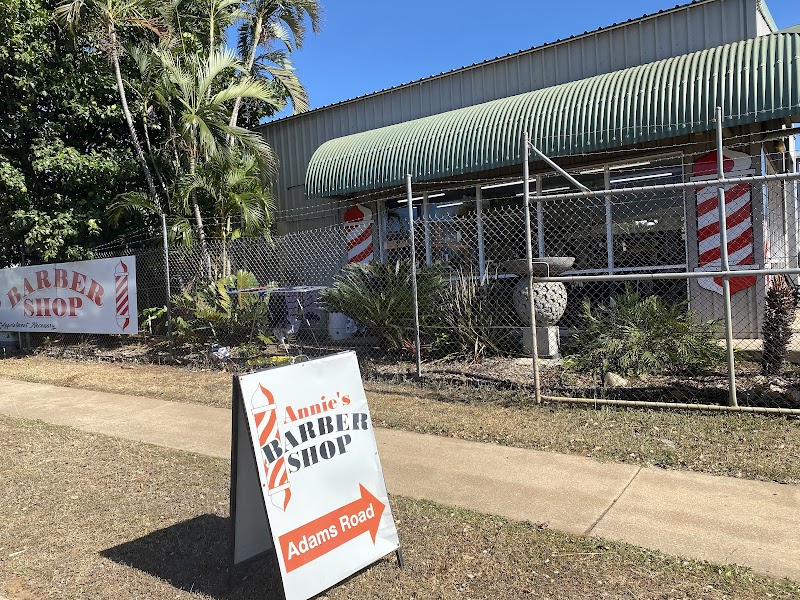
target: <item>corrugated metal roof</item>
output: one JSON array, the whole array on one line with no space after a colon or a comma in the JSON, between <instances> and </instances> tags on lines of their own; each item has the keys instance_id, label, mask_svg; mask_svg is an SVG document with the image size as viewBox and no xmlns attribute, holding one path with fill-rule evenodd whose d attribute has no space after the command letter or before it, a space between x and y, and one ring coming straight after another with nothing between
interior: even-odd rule
<instances>
[{"instance_id":1,"label":"corrugated metal roof","mask_svg":"<svg viewBox=\"0 0 800 600\"><path fill-rule=\"evenodd\" d=\"M520 162L520 138L523 131L530 131L533 143L550 156L567 156L714 129L715 106L723 106L725 127L785 117L800 112L800 35L778 33L618 71L340 138L323 143L312 156L306 175L306 193L309 198L337 196L400 186L408 172L418 181L429 181L508 166Z\"/></svg>"}]
</instances>

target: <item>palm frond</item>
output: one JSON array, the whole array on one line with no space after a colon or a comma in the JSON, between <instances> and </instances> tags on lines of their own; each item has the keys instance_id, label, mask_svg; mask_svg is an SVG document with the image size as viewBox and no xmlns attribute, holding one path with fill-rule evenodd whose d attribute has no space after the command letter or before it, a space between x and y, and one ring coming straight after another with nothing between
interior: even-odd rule
<instances>
[{"instance_id":1,"label":"palm frond","mask_svg":"<svg viewBox=\"0 0 800 600\"><path fill-rule=\"evenodd\" d=\"M306 90L291 67L272 67L268 65L262 65L261 68L267 72L283 87L292 103L293 109L293 114L298 114L309 111L310 107L308 95Z\"/></svg>"},{"instance_id":2,"label":"palm frond","mask_svg":"<svg viewBox=\"0 0 800 600\"><path fill-rule=\"evenodd\" d=\"M62 25L66 26L70 34L74 36L76 32L81 26L82 22L82 18L89 8L85 0L64 0L57 5L54 12L56 18Z\"/></svg>"},{"instance_id":3,"label":"palm frond","mask_svg":"<svg viewBox=\"0 0 800 600\"><path fill-rule=\"evenodd\" d=\"M208 59L199 67L196 82L196 94L201 97L205 95L217 77L224 71L228 69L243 70L243 65L236 55L231 49L226 48L222 50L215 50L209 54Z\"/></svg>"},{"instance_id":4,"label":"palm frond","mask_svg":"<svg viewBox=\"0 0 800 600\"><path fill-rule=\"evenodd\" d=\"M133 213L148 216L152 215L161 216L164 212L162 207L156 202L146 193L142 191L133 191L118 195L113 202L108 205L106 211L110 219L113 224L118 224L122 217L128 214Z\"/></svg>"},{"instance_id":5,"label":"palm frond","mask_svg":"<svg viewBox=\"0 0 800 600\"><path fill-rule=\"evenodd\" d=\"M218 105L237 98L250 98L269 103L273 102L277 100L271 90L259 81L250 78L246 78L223 89L216 93L211 101L214 104Z\"/></svg>"}]
</instances>

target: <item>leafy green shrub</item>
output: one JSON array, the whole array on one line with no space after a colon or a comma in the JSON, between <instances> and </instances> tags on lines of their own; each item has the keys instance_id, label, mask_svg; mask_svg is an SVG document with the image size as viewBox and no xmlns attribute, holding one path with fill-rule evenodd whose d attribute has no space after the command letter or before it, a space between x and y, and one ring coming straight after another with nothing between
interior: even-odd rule
<instances>
[{"instance_id":1,"label":"leafy green shrub","mask_svg":"<svg viewBox=\"0 0 800 600\"><path fill-rule=\"evenodd\" d=\"M145 308L140 313L140 331L146 331L152 334L156 332L161 333L166 329L166 324L167 306Z\"/></svg>"},{"instance_id":2,"label":"leafy green shrub","mask_svg":"<svg viewBox=\"0 0 800 600\"><path fill-rule=\"evenodd\" d=\"M368 328L371 333L379 337L389 350L413 352L415 340L412 295L411 265L409 261L399 261L395 263L352 264L345 267L334 279L331 287L321 291L321 307L329 313L342 313ZM447 284L437 267L421 267L417 273L417 280L420 321L423 326L431 323L440 309L441 295Z\"/></svg>"},{"instance_id":3,"label":"leafy green shrub","mask_svg":"<svg viewBox=\"0 0 800 600\"><path fill-rule=\"evenodd\" d=\"M254 274L246 271L239 272L210 283L204 282L173 296L173 323L176 336L195 341L213 340L220 341L240 341L248 339L255 326L256 331L260 322L266 319L268 303L256 294L245 294L229 295L228 290L257 287L259 284Z\"/></svg>"},{"instance_id":4,"label":"leafy green shrub","mask_svg":"<svg viewBox=\"0 0 800 600\"><path fill-rule=\"evenodd\" d=\"M615 295L609 305L592 306L588 300L584 300L580 326L582 330L565 350L569 354L566 365L580 371L598 372L602 376L609 371L624 375L639 375L669 373L695 373L705 371L725 362L725 349L716 341L717 322L698 323L684 303L667 307L659 296L643 297L628 287L624 294Z\"/></svg>"},{"instance_id":5,"label":"leafy green shrub","mask_svg":"<svg viewBox=\"0 0 800 600\"><path fill-rule=\"evenodd\" d=\"M459 272L442 293L441 308L438 312L439 318L437 325L440 329L436 344L438 350L450 356L457 356L478 362L486 355L506 355L520 350L519 327L509 327L508 324L516 321L516 315L511 301L512 291L506 279L482 280L470 270Z\"/></svg>"},{"instance_id":6,"label":"leafy green shrub","mask_svg":"<svg viewBox=\"0 0 800 600\"><path fill-rule=\"evenodd\" d=\"M796 312L794 293L787 285L777 278L775 284L768 289L765 300L764 322L762 327L763 349L761 362L762 372L766 375L773 375L780 374L787 353Z\"/></svg>"}]
</instances>

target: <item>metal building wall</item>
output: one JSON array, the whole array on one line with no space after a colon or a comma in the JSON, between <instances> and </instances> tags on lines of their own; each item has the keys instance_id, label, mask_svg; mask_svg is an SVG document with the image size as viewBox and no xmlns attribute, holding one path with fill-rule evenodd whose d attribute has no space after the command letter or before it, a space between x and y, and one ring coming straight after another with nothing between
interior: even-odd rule
<instances>
[{"instance_id":1,"label":"metal building wall","mask_svg":"<svg viewBox=\"0 0 800 600\"><path fill-rule=\"evenodd\" d=\"M379 93L265 124L261 131L280 157L279 178L275 189L280 212L279 229L281 233L330 225L337 220L336 211L325 199L309 201L304 194L305 171L313 152L324 142L331 139L518 94L757 36L760 0L703 0L692 4L601 30L398 87Z\"/></svg>"}]
</instances>

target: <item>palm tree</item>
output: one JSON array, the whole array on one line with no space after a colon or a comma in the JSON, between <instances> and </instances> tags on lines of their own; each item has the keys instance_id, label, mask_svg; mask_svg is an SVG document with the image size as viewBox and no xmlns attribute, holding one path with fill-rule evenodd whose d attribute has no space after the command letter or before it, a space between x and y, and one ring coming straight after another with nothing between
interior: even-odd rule
<instances>
[{"instance_id":1,"label":"palm tree","mask_svg":"<svg viewBox=\"0 0 800 600\"><path fill-rule=\"evenodd\" d=\"M209 50L213 50L217 48L219 40L224 37L225 31L239 19L244 17L239 8L240 0L209 0L208 13L209 29L208 40Z\"/></svg>"},{"instance_id":2,"label":"palm tree","mask_svg":"<svg viewBox=\"0 0 800 600\"><path fill-rule=\"evenodd\" d=\"M55 13L58 20L66 26L74 36L78 29L85 29L98 42L97 47L102 48L108 55L114 72L124 118L128 126L135 156L145 177L149 192L155 203L159 197L151 171L145 158L128 103L120 66L120 55L122 50L118 33L120 29L148 30L159 35L164 34L164 28L149 14L150 2L146 0L64 0L56 6Z\"/></svg>"},{"instance_id":3,"label":"palm tree","mask_svg":"<svg viewBox=\"0 0 800 600\"><path fill-rule=\"evenodd\" d=\"M294 113L305 112L309 106L306 92L293 70L287 54L302 47L306 31L306 17L310 22L312 29L315 33L319 31L321 20L321 6L318 0L249 0L245 6L246 17L240 29L239 44L240 54L247 57L245 65L246 72L255 78L270 77L292 102ZM230 125L234 127L237 123L242 100L236 100L231 114ZM280 41L286 49L271 47L274 41ZM258 48L266 45L267 51L262 55L258 56Z\"/></svg>"},{"instance_id":4,"label":"palm tree","mask_svg":"<svg viewBox=\"0 0 800 600\"><path fill-rule=\"evenodd\" d=\"M248 78L230 84L229 73L243 70L244 66L230 50L212 50L206 58L195 54L174 54L166 48L156 48L153 52L158 58L164 76L173 86L174 119L187 165L187 175L191 180L197 175L198 165L220 155L224 158L229 158L234 148L239 147L246 154L252 155L266 174L273 175L277 167L277 160L271 148L261 136L254 132L229 124L226 104L237 99L249 98L274 105L278 100L270 89L262 83ZM206 273L209 278L213 276L210 257L207 246L202 214L197 198L197 187L189 186L188 190Z\"/></svg>"},{"instance_id":5,"label":"palm tree","mask_svg":"<svg viewBox=\"0 0 800 600\"><path fill-rule=\"evenodd\" d=\"M239 156L235 153L229 157L218 155L208 162L199 167L195 176L185 178L182 195L187 198L191 192L201 192L212 203L216 233L222 241L223 261L223 276L230 276L231 269L228 257L228 244L244 235L268 234L274 205L270 192L263 184L257 164L252 155Z\"/></svg>"}]
</instances>

